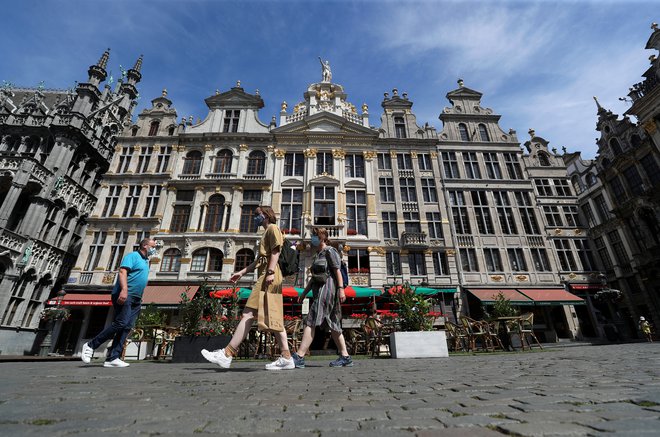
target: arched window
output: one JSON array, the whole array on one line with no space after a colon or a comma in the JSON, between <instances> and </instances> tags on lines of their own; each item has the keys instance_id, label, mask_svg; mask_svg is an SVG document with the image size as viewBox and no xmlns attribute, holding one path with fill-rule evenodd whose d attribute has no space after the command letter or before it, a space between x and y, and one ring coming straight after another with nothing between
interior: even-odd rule
<instances>
[{"instance_id":1,"label":"arched window","mask_svg":"<svg viewBox=\"0 0 660 437\"><path fill-rule=\"evenodd\" d=\"M202 156L201 152L197 151L192 151L188 153L185 159L182 174L199 174L201 170L202 162Z\"/></svg>"},{"instance_id":2,"label":"arched window","mask_svg":"<svg viewBox=\"0 0 660 437\"><path fill-rule=\"evenodd\" d=\"M623 154L619 141L615 138L611 138L609 142L609 144L614 154L615 155L619 155Z\"/></svg>"},{"instance_id":3,"label":"arched window","mask_svg":"<svg viewBox=\"0 0 660 437\"><path fill-rule=\"evenodd\" d=\"M191 271L198 272L202 272L206 271L211 272L218 272L222 271L223 258L223 254L220 250L213 248L204 248L195 251L192 256Z\"/></svg>"},{"instance_id":4,"label":"arched window","mask_svg":"<svg viewBox=\"0 0 660 437\"><path fill-rule=\"evenodd\" d=\"M265 156L264 152L260 151L254 151L250 153L248 158L247 173L249 175L261 175L265 174Z\"/></svg>"},{"instance_id":5,"label":"arched window","mask_svg":"<svg viewBox=\"0 0 660 437\"><path fill-rule=\"evenodd\" d=\"M159 121L153 121L150 125L149 136L155 136L157 135L160 123Z\"/></svg>"},{"instance_id":6,"label":"arched window","mask_svg":"<svg viewBox=\"0 0 660 437\"><path fill-rule=\"evenodd\" d=\"M395 117L394 116L394 120L395 132L396 138L407 138L405 122L403 117L399 116Z\"/></svg>"},{"instance_id":7,"label":"arched window","mask_svg":"<svg viewBox=\"0 0 660 437\"><path fill-rule=\"evenodd\" d=\"M582 192L582 188L579 177L577 175L573 175L571 178L571 182L573 186L575 193L579 194L580 193Z\"/></svg>"},{"instance_id":8,"label":"arched window","mask_svg":"<svg viewBox=\"0 0 660 437\"><path fill-rule=\"evenodd\" d=\"M467 126L463 123L459 123L458 127L460 136L460 139L463 141L470 141L468 133Z\"/></svg>"},{"instance_id":9,"label":"arched window","mask_svg":"<svg viewBox=\"0 0 660 437\"><path fill-rule=\"evenodd\" d=\"M550 166L550 164L548 156L544 153L538 153L539 164L542 166Z\"/></svg>"},{"instance_id":10,"label":"arched window","mask_svg":"<svg viewBox=\"0 0 660 437\"><path fill-rule=\"evenodd\" d=\"M161 272L177 272L180 270L181 254L179 249L172 248L164 252L162 261L161 266Z\"/></svg>"},{"instance_id":11,"label":"arched window","mask_svg":"<svg viewBox=\"0 0 660 437\"><path fill-rule=\"evenodd\" d=\"M249 249L241 249L236 253L235 270L233 271L239 271L250 265L254 260L254 252Z\"/></svg>"},{"instance_id":12,"label":"arched window","mask_svg":"<svg viewBox=\"0 0 660 437\"><path fill-rule=\"evenodd\" d=\"M219 151L216 157L214 169L214 173L224 174L228 174L231 172L232 160L233 155L231 151L227 149Z\"/></svg>"},{"instance_id":13,"label":"arched window","mask_svg":"<svg viewBox=\"0 0 660 437\"><path fill-rule=\"evenodd\" d=\"M176 129L174 125L173 125L168 128L168 134L169 136L173 136L175 132L175 128Z\"/></svg>"},{"instance_id":14,"label":"arched window","mask_svg":"<svg viewBox=\"0 0 660 437\"><path fill-rule=\"evenodd\" d=\"M213 195L209 200L204 229L205 232L217 232L221 230L224 213L224 209L225 199L222 195Z\"/></svg>"},{"instance_id":15,"label":"arched window","mask_svg":"<svg viewBox=\"0 0 660 437\"><path fill-rule=\"evenodd\" d=\"M137 137L138 129L140 129L136 126L134 126L131 130L131 136L135 137L136 135Z\"/></svg>"},{"instance_id":16,"label":"arched window","mask_svg":"<svg viewBox=\"0 0 660 437\"><path fill-rule=\"evenodd\" d=\"M483 124L479 124L479 129L481 141L485 142L489 142L490 140L488 132L486 126Z\"/></svg>"},{"instance_id":17,"label":"arched window","mask_svg":"<svg viewBox=\"0 0 660 437\"><path fill-rule=\"evenodd\" d=\"M595 175L591 172L587 174L586 179L587 185L590 187L596 184L597 183L597 179Z\"/></svg>"}]
</instances>

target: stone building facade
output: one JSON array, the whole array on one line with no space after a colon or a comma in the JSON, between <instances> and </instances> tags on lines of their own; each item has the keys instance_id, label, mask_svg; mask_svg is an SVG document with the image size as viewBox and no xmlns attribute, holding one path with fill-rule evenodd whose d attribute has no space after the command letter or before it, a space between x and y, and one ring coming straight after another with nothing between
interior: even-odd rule
<instances>
[{"instance_id":1,"label":"stone building facade","mask_svg":"<svg viewBox=\"0 0 660 437\"><path fill-rule=\"evenodd\" d=\"M90 67L87 82L78 84L75 90L47 90L41 86L33 89L4 86L0 91L0 343L1 354L22 354L38 347L40 314L46 300L63 287L84 240L87 219L95 206L100 178L108 168L113 154L116 134L124 130L124 123L130 120L137 95L136 84L140 81L141 57L132 69L126 71L113 90L108 83L102 90L98 87L107 77L106 68L109 56L107 50L97 64Z\"/></svg>"}]
</instances>

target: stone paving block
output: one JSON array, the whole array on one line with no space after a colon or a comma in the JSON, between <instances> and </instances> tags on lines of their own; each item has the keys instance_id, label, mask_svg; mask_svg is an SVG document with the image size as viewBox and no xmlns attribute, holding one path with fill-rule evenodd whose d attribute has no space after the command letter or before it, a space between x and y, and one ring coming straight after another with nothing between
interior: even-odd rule
<instances>
[{"instance_id":1,"label":"stone paving block","mask_svg":"<svg viewBox=\"0 0 660 437\"><path fill-rule=\"evenodd\" d=\"M414 419L440 419L444 418L451 417L452 412L445 410L425 408L423 409L406 410L400 409L388 409L386 412L387 415L391 420L396 421L407 418Z\"/></svg>"},{"instance_id":2,"label":"stone paving block","mask_svg":"<svg viewBox=\"0 0 660 437\"><path fill-rule=\"evenodd\" d=\"M636 419L628 419L596 422L588 424L591 427L599 431L616 433L621 432L625 432L633 430L638 434L653 434L657 435L660 434L660 420L656 419L642 419L638 418Z\"/></svg>"},{"instance_id":3,"label":"stone paving block","mask_svg":"<svg viewBox=\"0 0 660 437\"><path fill-rule=\"evenodd\" d=\"M389 435L390 430L395 430L413 432L424 430L432 430L445 428L445 425L440 421L432 419L418 419L404 418L404 419L385 421L368 421L360 423L360 436L363 430L381 430L381 435Z\"/></svg>"},{"instance_id":4,"label":"stone paving block","mask_svg":"<svg viewBox=\"0 0 660 437\"><path fill-rule=\"evenodd\" d=\"M389 420L385 410L372 407L353 407L351 408L344 408L340 413L322 413L316 416L318 420L329 419L333 417L341 417L342 420L356 421L373 420Z\"/></svg>"},{"instance_id":5,"label":"stone paving block","mask_svg":"<svg viewBox=\"0 0 660 437\"><path fill-rule=\"evenodd\" d=\"M507 424L501 424L497 426L497 429L510 434L526 436L551 436L580 435L589 435L593 430L593 429L579 425L571 424L549 423L511 423Z\"/></svg>"},{"instance_id":6,"label":"stone paving block","mask_svg":"<svg viewBox=\"0 0 660 437\"><path fill-rule=\"evenodd\" d=\"M485 428L474 427L466 428L458 428L455 427L449 428L429 431L423 430L416 433L416 437L502 437L501 433Z\"/></svg>"},{"instance_id":7,"label":"stone paving block","mask_svg":"<svg viewBox=\"0 0 660 437\"><path fill-rule=\"evenodd\" d=\"M505 417L495 417L479 415L457 415L455 414L450 417L442 419L440 421L448 427L470 427L479 426L484 427L490 425L494 425L514 423L520 423L515 420L509 419Z\"/></svg>"},{"instance_id":8,"label":"stone paving block","mask_svg":"<svg viewBox=\"0 0 660 437\"><path fill-rule=\"evenodd\" d=\"M521 422L532 423L575 423L592 422L602 420L602 418L591 412L555 411L551 413L545 412L515 413L507 415L507 417Z\"/></svg>"},{"instance_id":9,"label":"stone paving block","mask_svg":"<svg viewBox=\"0 0 660 437\"><path fill-rule=\"evenodd\" d=\"M354 421L346 421L341 418L341 416L337 416L330 420L303 419L293 422L288 422L283 424L282 431L311 432L320 432L323 430L332 430L336 433L347 432L356 432L360 427L360 422Z\"/></svg>"}]
</instances>

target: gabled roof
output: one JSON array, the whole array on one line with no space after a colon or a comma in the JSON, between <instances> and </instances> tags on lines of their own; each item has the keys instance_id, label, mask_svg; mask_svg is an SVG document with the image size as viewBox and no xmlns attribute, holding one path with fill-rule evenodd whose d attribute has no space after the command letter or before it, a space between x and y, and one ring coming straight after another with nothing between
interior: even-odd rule
<instances>
[{"instance_id":1,"label":"gabled roof","mask_svg":"<svg viewBox=\"0 0 660 437\"><path fill-rule=\"evenodd\" d=\"M446 96L450 100L458 98L465 98L480 99L483 94L477 91L463 86L447 93Z\"/></svg>"},{"instance_id":2,"label":"gabled roof","mask_svg":"<svg viewBox=\"0 0 660 437\"><path fill-rule=\"evenodd\" d=\"M239 87L233 87L228 91L206 98L205 101L207 105L210 109L221 108L230 108L234 107L238 108L243 107L259 108L259 109L264 107L264 102L260 95L252 95L244 92L243 88Z\"/></svg>"},{"instance_id":3,"label":"gabled roof","mask_svg":"<svg viewBox=\"0 0 660 437\"><path fill-rule=\"evenodd\" d=\"M332 113L326 112L321 112L306 117L301 120L281 126L270 131L275 134L292 133L304 133L308 132L321 133L341 133L366 134L376 136L377 131L352 122L342 117Z\"/></svg>"}]
</instances>

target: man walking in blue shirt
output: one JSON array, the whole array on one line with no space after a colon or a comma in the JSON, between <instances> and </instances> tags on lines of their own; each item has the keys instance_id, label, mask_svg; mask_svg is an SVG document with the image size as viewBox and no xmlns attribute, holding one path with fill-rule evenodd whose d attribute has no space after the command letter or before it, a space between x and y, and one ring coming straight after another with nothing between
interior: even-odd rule
<instances>
[{"instance_id":1,"label":"man walking in blue shirt","mask_svg":"<svg viewBox=\"0 0 660 437\"><path fill-rule=\"evenodd\" d=\"M126 338L134 325L140 313L143 293L148 281L149 265L149 257L156 253L155 240L147 238L141 241L138 250L128 254L124 257L120 265L118 277L111 295L112 302L114 309L114 317L113 322L93 339L87 343L83 344L81 358L83 362L90 363L94 350L102 344L111 339L113 340L108 356L103 367L126 367L130 365L120 359Z\"/></svg>"}]
</instances>

